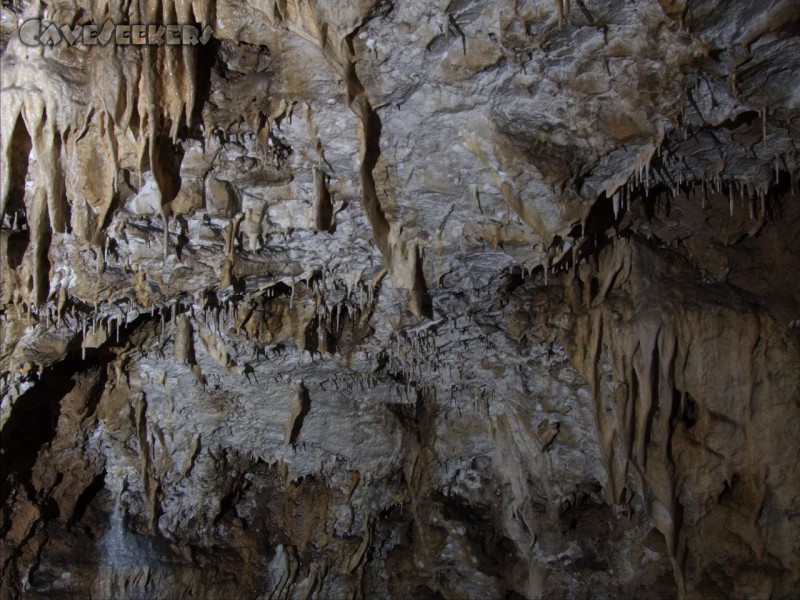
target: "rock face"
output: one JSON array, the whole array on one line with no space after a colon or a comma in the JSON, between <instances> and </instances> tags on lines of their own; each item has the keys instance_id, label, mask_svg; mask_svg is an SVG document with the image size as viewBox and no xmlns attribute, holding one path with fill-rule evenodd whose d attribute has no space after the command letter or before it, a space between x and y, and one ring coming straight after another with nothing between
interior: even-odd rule
<instances>
[{"instance_id":1,"label":"rock face","mask_svg":"<svg viewBox=\"0 0 800 600\"><path fill-rule=\"evenodd\" d=\"M796 184L800 135L800 13L796 0L524 0L216 0L47 0L2 4L0 378L2 457L0 578L3 598L332 598L793 597L800 584L800 210ZM23 45L16 27L32 17L67 25L125 23L211 25L214 38L197 46Z\"/></svg>"}]
</instances>

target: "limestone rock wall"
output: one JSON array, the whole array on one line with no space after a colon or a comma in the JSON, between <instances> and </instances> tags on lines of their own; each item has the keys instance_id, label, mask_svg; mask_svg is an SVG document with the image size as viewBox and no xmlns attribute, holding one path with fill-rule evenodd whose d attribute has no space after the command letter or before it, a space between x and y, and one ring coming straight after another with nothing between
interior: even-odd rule
<instances>
[{"instance_id":1,"label":"limestone rock wall","mask_svg":"<svg viewBox=\"0 0 800 600\"><path fill-rule=\"evenodd\" d=\"M796 186L800 129L800 42L796 1L610 0L449 1L201 0L42 1L4 3L0 23L0 428L2 451L0 578L4 598L87 597L330 598L793 597L800 580L798 461L800 450L800 209ZM65 23L197 23L213 27L213 40L196 46L23 46L15 31L30 17Z\"/></svg>"}]
</instances>

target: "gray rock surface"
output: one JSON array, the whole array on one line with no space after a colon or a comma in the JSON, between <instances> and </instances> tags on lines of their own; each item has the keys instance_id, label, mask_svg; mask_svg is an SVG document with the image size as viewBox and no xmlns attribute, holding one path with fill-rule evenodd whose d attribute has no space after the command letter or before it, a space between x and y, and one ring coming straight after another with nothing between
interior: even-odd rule
<instances>
[{"instance_id":1,"label":"gray rock surface","mask_svg":"<svg viewBox=\"0 0 800 600\"><path fill-rule=\"evenodd\" d=\"M700 0L419 1L243 0L92 1L4 2L0 22L0 276L0 427L3 463L0 570L3 597L184 598L547 598L690 597L791 598L800 584L800 207L796 187L800 130L800 45L797 0L761 2ZM214 27L211 42L193 47L23 45L15 32L30 17L68 24L196 22Z\"/></svg>"}]
</instances>

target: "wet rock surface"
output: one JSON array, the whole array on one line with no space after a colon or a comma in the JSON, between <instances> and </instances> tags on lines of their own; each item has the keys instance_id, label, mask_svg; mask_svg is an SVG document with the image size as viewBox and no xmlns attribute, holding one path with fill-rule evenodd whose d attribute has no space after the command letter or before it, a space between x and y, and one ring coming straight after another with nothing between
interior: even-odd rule
<instances>
[{"instance_id":1,"label":"wet rock surface","mask_svg":"<svg viewBox=\"0 0 800 600\"><path fill-rule=\"evenodd\" d=\"M0 579L4 598L374 598L793 597L800 581L798 456L800 449L800 212L796 184L800 122L800 43L796 2L645 1L283 1L53 2L3 4L1 26L0 432L2 444ZM66 23L198 23L214 27L213 40L196 46L23 46L15 31L31 17Z\"/></svg>"}]
</instances>

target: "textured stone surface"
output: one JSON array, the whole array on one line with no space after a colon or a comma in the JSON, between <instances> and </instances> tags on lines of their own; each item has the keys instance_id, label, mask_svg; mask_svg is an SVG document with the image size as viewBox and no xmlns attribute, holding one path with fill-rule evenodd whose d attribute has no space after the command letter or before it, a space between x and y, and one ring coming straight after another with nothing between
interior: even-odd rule
<instances>
[{"instance_id":1,"label":"textured stone surface","mask_svg":"<svg viewBox=\"0 0 800 600\"><path fill-rule=\"evenodd\" d=\"M3 465L0 572L4 597L494 598L627 597L792 597L800 582L798 458L800 454L800 209L795 184L800 133L800 47L796 2L606 0L501 2L185 0L161 3L53 2L3 4L1 26L0 421ZM65 23L197 21L214 27L214 40L199 47L24 47L16 36L17 23L38 16Z\"/></svg>"}]
</instances>

